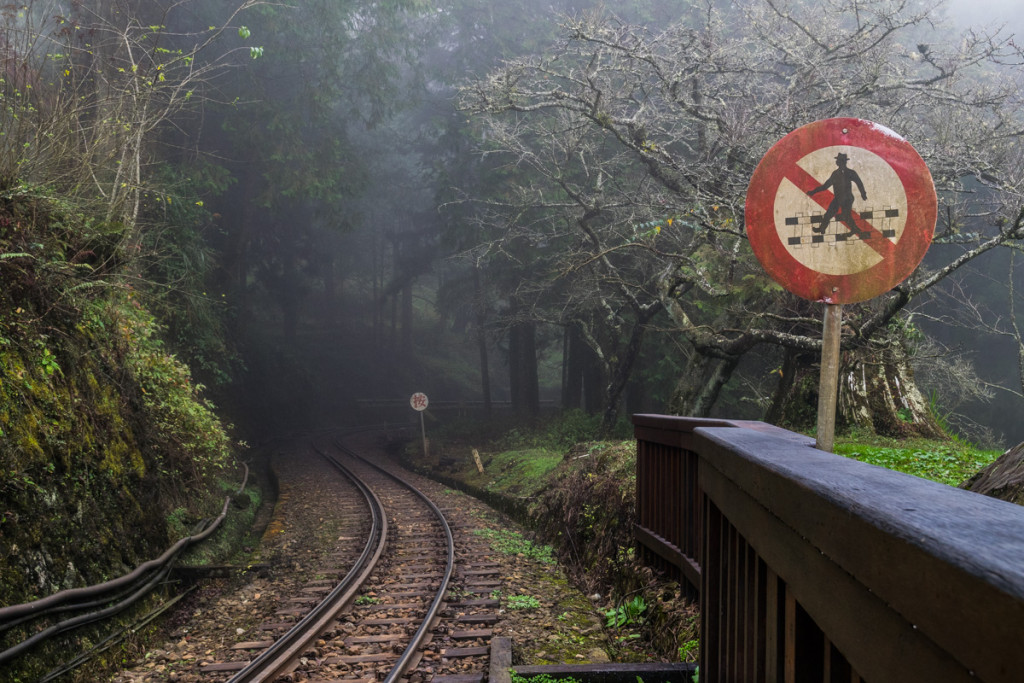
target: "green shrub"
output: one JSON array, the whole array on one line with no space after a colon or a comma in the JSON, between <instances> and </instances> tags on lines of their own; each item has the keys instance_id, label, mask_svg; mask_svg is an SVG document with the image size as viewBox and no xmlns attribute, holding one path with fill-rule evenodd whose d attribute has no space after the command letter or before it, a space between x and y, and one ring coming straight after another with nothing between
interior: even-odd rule
<instances>
[{"instance_id":1,"label":"green shrub","mask_svg":"<svg viewBox=\"0 0 1024 683\"><path fill-rule=\"evenodd\" d=\"M606 622L606 627L611 628L619 628L626 626L641 624L643 621L643 614L647 609L647 605L644 599L640 596L636 596L628 602L621 604L605 612Z\"/></svg>"}]
</instances>

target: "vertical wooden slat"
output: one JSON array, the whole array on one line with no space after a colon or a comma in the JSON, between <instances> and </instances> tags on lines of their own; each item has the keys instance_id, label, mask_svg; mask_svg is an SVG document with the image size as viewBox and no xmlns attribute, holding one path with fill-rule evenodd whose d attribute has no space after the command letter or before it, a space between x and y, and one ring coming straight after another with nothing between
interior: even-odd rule
<instances>
[{"instance_id":1,"label":"vertical wooden slat","mask_svg":"<svg viewBox=\"0 0 1024 683\"><path fill-rule=\"evenodd\" d=\"M785 591L784 653L784 683L795 683L796 679L796 601L786 586Z\"/></svg>"},{"instance_id":2,"label":"vertical wooden slat","mask_svg":"<svg viewBox=\"0 0 1024 683\"><path fill-rule=\"evenodd\" d=\"M758 649L757 642L759 629L758 618L758 600L759 596L758 587L758 556L748 544L747 561L747 609L744 618L746 629L745 648L745 666L744 670L745 680L758 680L757 675Z\"/></svg>"},{"instance_id":3,"label":"vertical wooden slat","mask_svg":"<svg viewBox=\"0 0 1024 683\"><path fill-rule=\"evenodd\" d=\"M671 519L671 542L681 548L681 529L684 521L680 513L680 501L689 493L682 488L681 466L682 460L686 455L682 452L675 452L670 463L670 473L667 484L676 491L676 495L669 495L668 500L669 515Z\"/></svg>"},{"instance_id":4,"label":"vertical wooden slat","mask_svg":"<svg viewBox=\"0 0 1024 683\"><path fill-rule=\"evenodd\" d=\"M746 628L745 617L747 605L747 553L748 547L743 537L734 528L735 544L735 576L734 580L736 599L735 609L733 617L735 621L735 670L736 680L743 680L745 672L745 656Z\"/></svg>"},{"instance_id":5,"label":"vertical wooden slat","mask_svg":"<svg viewBox=\"0 0 1024 683\"><path fill-rule=\"evenodd\" d=\"M691 489L695 498L694 507L697 513L692 529L693 536L692 547L697 553L694 557L702 567L703 559L701 555L703 547L703 535L705 532L705 510L703 506L696 503L703 497L703 492L700 487L699 472L700 462L695 453L690 460L690 468L692 480Z\"/></svg>"},{"instance_id":6,"label":"vertical wooden slat","mask_svg":"<svg viewBox=\"0 0 1024 683\"><path fill-rule=\"evenodd\" d=\"M828 638L824 636L823 641L823 668L822 681L825 683L829 683L831 680L832 670L831 663L832 645Z\"/></svg>"},{"instance_id":7,"label":"vertical wooden slat","mask_svg":"<svg viewBox=\"0 0 1024 683\"><path fill-rule=\"evenodd\" d=\"M721 620L716 616L721 608L719 599L720 581L716 561L720 554L720 537L717 532L718 522L713 504L708 497L701 495L701 505L704 519L707 523L703 539L702 562L704 566L701 577L701 608L702 612L701 627L701 648L702 670L708 681L720 680L718 629L721 625Z\"/></svg>"},{"instance_id":8,"label":"vertical wooden slat","mask_svg":"<svg viewBox=\"0 0 1024 683\"><path fill-rule=\"evenodd\" d=\"M721 660L722 680L729 680L730 669L729 664L731 658L730 645L730 633L731 621L729 617L731 609L731 578L729 572L729 558L732 540L727 521L722 514L718 518L719 532L722 538L720 545L721 556L718 563L721 580L720 584L721 606L719 612L720 627L719 648L722 655Z\"/></svg>"},{"instance_id":9,"label":"vertical wooden slat","mask_svg":"<svg viewBox=\"0 0 1024 683\"><path fill-rule=\"evenodd\" d=\"M781 683L781 678L779 674L780 664L780 645L782 641L779 626L780 615L779 604L780 599L779 590L779 578L769 567L766 571L766 618L765 651L766 683Z\"/></svg>"}]
</instances>

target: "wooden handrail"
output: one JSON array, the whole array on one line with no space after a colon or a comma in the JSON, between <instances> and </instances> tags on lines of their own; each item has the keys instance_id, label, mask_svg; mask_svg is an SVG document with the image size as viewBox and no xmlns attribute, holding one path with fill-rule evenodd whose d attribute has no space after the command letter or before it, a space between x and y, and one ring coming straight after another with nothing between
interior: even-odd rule
<instances>
[{"instance_id":1,"label":"wooden handrail","mask_svg":"<svg viewBox=\"0 0 1024 683\"><path fill-rule=\"evenodd\" d=\"M638 442L638 500L642 542L647 549L667 540L657 558L683 553L699 570L702 629L701 681L862 681L1019 681L1024 668L1024 507L1018 506L815 450L810 439L760 423L692 420L657 416L634 416ZM671 536L687 525L697 528L698 545L686 547ZM696 482L674 477L686 459L696 464ZM664 500L671 489L679 491L679 501ZM679 578L694 575L680 568Z\"/></svg>"}]
</instances>

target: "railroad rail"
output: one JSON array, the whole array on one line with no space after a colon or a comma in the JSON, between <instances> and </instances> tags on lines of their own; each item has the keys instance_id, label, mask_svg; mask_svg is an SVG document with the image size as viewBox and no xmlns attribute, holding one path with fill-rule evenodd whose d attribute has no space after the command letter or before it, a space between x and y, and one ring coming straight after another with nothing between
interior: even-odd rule
<instances>
[{"instance_id":1,"label":"railroad rail","mask_svg":"<svg viewBox=\"0 0 1024 683\"><path fill-rule=\"evenodd\" d=\"M207 662L199 668L211 681L230 673L229 683L272 681L292 671L320 680L365 679L382 680L386 683L407 679L423 663L434 681L443 682L444 674L437 665L442 658L477 658L478 681L483 679L490 649L486 646L428 650L437 632L456 639L489 638L491 631L485 627L497 622L497 615L478 612L498 607L499 602L491 597L470 599L472 588L464 584L468 577L498 573L496 569L460 556L463 583L453 595L449 593L456 562L456 539L443 511L410 481L368 460L338 440L316 446L315 451L359 490L363 508L373 511L374 523L360 538L364 548L343 577L315 607L304 604L303 597L317 586L303 586L294 608L277 612L282 618L297 617L288 630L271 641L240 642L232 651L253 651L263 648L257 656L243 660ZM344 514L353 518L361 514L351 505ZM456 679L461 682L474 680L461 672ZM468 551L469 558L480 551L476 547ZM339 571L322 569L317 574ZM332 557L348 557L343 552ZM449 614L442 620L442 610Z\"/></svg>"},{"instance_id":2,"label":"railroad rail","mask_svg":"<svg viewBox=\"0 0 1024 683\"><path fill-rule=\"evenodd\" d=\"M240 671L230 679L232 683L256 683L274 680L291 669L310 645L355 598L358 592L376 567L388 540L388 524L384 506L374 491L360 478L336 458L319 451L322 456L353 483L366 505L371 521L363 550L344 577L303 617ZM211 670L219 669L214 665Z\"/></svg>"},{"instance_id":3,"label":"railroad rail","mask_svg":"<svg viewBox=\"0 0 1024 683\"><path fill-rule=\"evenodd\" d=\"M242 683L279 680L371 680L446 683L482 683L488 672L491 636L500 619L501 592L508 582L521 583L520 574L506 574L509 561L491 546L493 535L477 533L488 525L481 506L444 487L388 463L372 462L347 444L357 442L383 460L376 435L348 433L344 442L334 434L282 440L264 450L266 459L273 461L280 491L254 561L260 571L229 574L191 586L173 600L185 598L163 635L169 638L156 646L138 666L140 674L127 670L114 680L132 681L175 672L171 679L187 683ZM46 609L60 595L37 604L7 610L13 620ZM87 660L84 654L52 673L56 675ZM157 581L171 581L160 572Z\"/></svg>"},{"instance_id":4,"label":"railroad rail","mask_svg":"<svg viewBox=\"0 0 1024 683\"><path fill-rule=\"evenodd\" d=\"M763 423L636 415L638 523L636 537L646 560L687 583L700 597L702 620L700 678L703 683L725 681L977 682L1008 683L1023 680L1024 662L1020 631L1024 620L1024 507L815 450L813 440Z\"/></svg>"}]
</instances>

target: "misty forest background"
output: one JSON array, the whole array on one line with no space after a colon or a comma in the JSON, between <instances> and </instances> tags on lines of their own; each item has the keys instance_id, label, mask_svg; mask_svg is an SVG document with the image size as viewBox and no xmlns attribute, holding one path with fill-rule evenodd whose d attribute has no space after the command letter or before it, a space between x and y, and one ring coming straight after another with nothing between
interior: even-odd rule
<instances>
[{"instance_id":1,"label":"misty forest background","mask_svg":"<svg viewBox=\"0 0 1024 683\"><path fill-rule=\"evenodd\" d=\"M357 399L405 399L416 390L436 400L509 402L518 415L535 416L545 404L587 411L609 432L635 411L764 419L798 429L814 428L821 307L791 296L766 277L744 238L743 205L749 175L767 149L788 132L813 120L845 115L877 121L905 136L929 163L941 199L936 241L918 272L892 293L845 310L839 426L897 435L954 433L986 445L1024 441L1019 257L1024 231L1024 115L1020 106L1024 55L1006 28L954 26L943 6L875 0L624 1L612 7L587 2L356 0L35 1L1 7L0 270L6 292L0 334L24 368L7 359L5 381L29 370L57 382L76 361L62 336L92 320L108 334L120 320L192 371L135 359L139 375L207 397L250 438L360 419Z\"/></svg>"}]
</instances>

